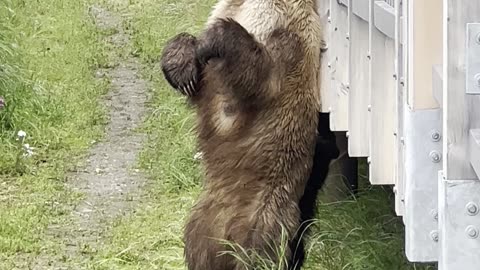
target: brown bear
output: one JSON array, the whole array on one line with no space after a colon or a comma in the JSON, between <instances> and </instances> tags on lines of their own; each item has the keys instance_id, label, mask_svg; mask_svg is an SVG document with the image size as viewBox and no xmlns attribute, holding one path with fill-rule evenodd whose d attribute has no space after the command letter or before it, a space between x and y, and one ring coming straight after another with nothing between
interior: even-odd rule
<instances>
[{"instance_id":1,"label":"brown bear","mask_svg":"<svg viewBox=\"0 0 480 270\"><path fill-rule=\"evenodd\" d=\"M275 260L274 247L279 246L283 229L292 244L287 249L287 257L291 257L294 252L293 247L301 245L294 238L304 215L299 213L299 205L314 207L310 199L300 202L310 175L315 147L319 105L318 94L318 77L321 45L320 26L313 1L273 0L242 1L238 0L225 0L218 3L207 25L207 30L197 39L189 34L180 34L166 45L162 59L162 68L166 78L172 86L188 96L191 103L197 107L199 147L203 154L203 160L206 172L204 188L187 224L185 232L185 253L189 269L243 269L242 265L231 257L220 253L227 249L217 241L222 239L234 242L248 249L253 249ZM230 19L218 20L231 16L243 25Z\"/></svg>"},{"instance_id":2,"label":"brown bear","mask_svg":"<svg viewBox=\"0 0 480 270\"><path fill-rule=\"evenodd\" d=\"M232 20L220 20L210 26L198 40L186 34L179 35L166 46L162 65L168 81L182 91L197 108L198 122L197 126L199 147L202 152L206 175L204 188L187 224L185 232L185 253L189 269L239 269L244 267L231 256L220 255L226 248L217 241L221 239L231 241L247 249L253 249L272 258L276 255L272 247L279 246L284 232L291 240L299 226L300 214L298 204L310 173L316 137L317 115L316 101L313 92L308 86L309 82L298 80L298 74L302 74L303 44L298 36L286 30L274 30L263 46L239 24ZM192 57L186 66L176 67L170 59L188 58ZM181 81L190 83L180 85Z\"/></svg>"}]
</instances>

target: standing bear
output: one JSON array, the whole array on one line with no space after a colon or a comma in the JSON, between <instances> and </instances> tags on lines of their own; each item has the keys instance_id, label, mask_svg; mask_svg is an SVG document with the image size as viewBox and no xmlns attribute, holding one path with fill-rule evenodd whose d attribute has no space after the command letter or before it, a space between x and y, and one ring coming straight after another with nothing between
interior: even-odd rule
<instances>
[{"instance_id":1,"label":"standing bear","mask_svg":"<svg viewBox=\"0 0 480 270\"><path fill-rule=\"evenodd\" d=\"M317 137L319 102L318 84L320 60L321 36L319 20L313 0L222 0L216 6L207 24L206 30L198 38L185 33L179 34L166 45L162 58L162 69L166 78L171 85L185 95L197 111L197 128L199 149L203 154L203 164L205 168L205 180L203 189L185 228L185 255L189 270L230 270L245 269L244 265L232 256L225 254L229 248L219 240L226 240L276 262L280 259L276 250L282 243L282 237L295 244L286 246L286 257L292 259L302 216L299 205L311 172Z\"/></svg>"}]
</instances>

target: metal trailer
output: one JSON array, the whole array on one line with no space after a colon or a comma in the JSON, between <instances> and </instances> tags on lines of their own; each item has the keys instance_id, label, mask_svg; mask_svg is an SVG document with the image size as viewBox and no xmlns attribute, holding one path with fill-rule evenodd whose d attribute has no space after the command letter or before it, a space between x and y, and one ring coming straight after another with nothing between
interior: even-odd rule
<instances>
[{"instance_id":1,"label":"metal trailer","mask_svg":"<svg viewBox=\"0 0 480 270\"><path fill-rule=\"evenodd\" d=\"M407 258L413 262L438 262L439 270L480 270L480 31L480 0L317 0L328 48L322 60L321 84L322 111L330 114L330 127L333 131L348 132L348 154L353 157L367 157L371 183L377 185L392 185L396 196L396 213L404 219L406 237L405 246Z\"/></svg>"}]
</instances>

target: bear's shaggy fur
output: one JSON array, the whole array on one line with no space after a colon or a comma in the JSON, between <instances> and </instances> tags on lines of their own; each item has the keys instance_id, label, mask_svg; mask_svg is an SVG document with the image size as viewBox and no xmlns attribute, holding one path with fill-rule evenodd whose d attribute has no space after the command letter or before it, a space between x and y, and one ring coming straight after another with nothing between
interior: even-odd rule
<instances>
[{"instance_id":1,"label":"bear's shaggy fur","mask_svg":"<svg viewBox=\"0 0 480 270\"><path fill-rule=\"evenodd\" d=\"M293 263L300 265L303 260L303 244L296 233L306 215L300 213L299 206L313 208L318 189L315 183L310 183L312 188L305 188L307 182L317 181L315 172L310 178L316 141L319 105L318 90L318 77L321 45L320 26L313 0L222 0L216 6L207 24L207 29L198 39L188 34L182 33L170 41L165 48L162 58L162 68L166 78L172 86L189 97L189 101L196 107L198 119L197 128L199 145L206 171L204 188L193 210L185 230L185 253L188 267L192 270L210 269L215 270L245 269L234 257L222 254L227 248L219 243L220 239L231 241L247 249L253 249L270 259L277 260L274 249L280 245L281 237L284 232L291 243L287 248L287 257L293 257L294 247L300 247L301 256L296 256ZM326 175L330 158L325 157L320 168L326 167L325 171L314 170L324 175L318 181L322 182ZM305 191L307 196L301 199Z\"/></svg>"}]
</instances>

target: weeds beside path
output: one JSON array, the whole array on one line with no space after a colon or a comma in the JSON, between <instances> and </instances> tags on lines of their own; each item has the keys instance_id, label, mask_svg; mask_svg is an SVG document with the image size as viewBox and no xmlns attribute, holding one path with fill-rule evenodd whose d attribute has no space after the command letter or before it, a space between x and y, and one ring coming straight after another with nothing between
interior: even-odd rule
<instances>
[{"instance_id":1,"label":"weeds beside path","mask_svg":"<svg viewBox=\"0 0 480 270\"><path fill-rule=\"evenodd\" d=\"M85 268L92 264L92 255L102 249L105 233L119 217L128 215L136 206L140 198L145 181L144 177L136 167L137 157L143 146L145 136L136 130L142 122L144 114L146 110L145 105L147 98L147 83L140 74L141 66L136 58L128 53L131 47L130 34L124 27L123 15L98 5L93 5L90 10L97 26L102 31L110 34L105 37L106 41L115 54L115 66L97 70L97 76L106 76L110 81L110 90L101 103L108 109L109 119L105 131L105 139L94 146L89 152L89 156L84 166L71 175L71 180L67 182L68 188L82 194L84 198L73 210L73 218L70 222L50 227L49 233L53 239L62 239L63 250L55 256L38 256L35 265L35 269L44 269L46 265L55 268L66 267L72 269L78 269Z\"/></svg>"},{"instance_id":2,"label":"weeds beside path","mask_svg":"<svg viewBox=\"0 0 480 270\"><path fill-rule=\"evenodd\" d=\"M41 13L42 5L37 13L19 4L10 3L8 10L12 12L29 12L34 18L45 17L46 21L55 21L49 30L52 35L59 34L65 24L70 26L70 31L55 39L46 35L44 44L59 42L77 42L77 46L73 52L86 55L78 61L86 60L91 52L95 53L93 60L105 60L82 71L93 82L109 81L108 92L100 101L99 94L87 97L94 106L77 108L76 114L84 114L98 106L104 110L107 114L104 138L92 146L83 163L77 156L80 152L66 153L60 157L71 160L64 161L67 168L59 168L58 173L60 181L56 182L46 176L45 184L56 188L50 193L40 188L30 195L60 197L52 200L53 207L46 201L34 202L46 210L61 208L62 214L30 212L28 218L42 220L39 224L27 224L31 227L20 228L19 235L9 235L12 229L23 224L20 216L23 204L28 203L28 198L24 197L10 206L0 207L1 218L0 225L1 254L0 269L86 269L92 267L92 256L102 247L104 235L118 218L133 211L140 197L145 178L135 166L139 152L143 147L145 136L136 131L143 119L147 97L147 83L140 74L141 64L130 54L131 48L130 34L126 29L122 15L97 3L85 2L75 5L68 1L62 5L47 0L45 11ZM68 76L77 76L77 82L83 83L81 75L75 69L84 63L70 62L76 60L73 55L64 55L64 59L49 64L60 64L59 61L66 61L57 72L58 81L52 82L52 86L66 84ZM62 101L65 106L76 106L70 98L89 93L85 89L90 83L73 86ZM20 177L12 175L9 182L3 182L10 188L15 187L16 182L26 178L35 181L36 173L26 173ZM88 27L86 34L94 33L86 40L75 40L75 35L85 27L85 20ZM85 139L81 136L93 131L91 126L86 126L76 134L65 134L80 140ZM10 189L1 199L6 201L20 194ZM57 166L62 163L46 155L45 163ZM7 106L16 104L6 92ZM43 73L44 63L39 62L39 67L32 67ZM95 87L105 89L107 85L98 83ZM32 243L19 243L18 247L11 245L23 240ZM48 123L48 119L40 119L39 125ZM48 98L57 98L58 93L53 92ZM41 29L45 22L35 20ZM30 168L37 169L39 164L34 164ZM69 18L68 12L73 12L73 18ZM30 135L34 133L24 125ZM20 184L16 187L20 189L26 188ZM33 74L49 81L40 74ZM79 121L68 124L80 125ZM36 234L33 238L26 233ZM31 186L39 184L32 181ZM22 97L34 99L39 97ZM99 135L89 138L97 139ZM34 102L40 100L28 100Z\"/></svg>"},{"instance_id":3,"label":"weeds beside path","mask_svg":"<svg viewBox=\"0 0 480 270\"><path fill-rule=\"evenodd\" d=\"M94 70L98 67L107 65L108 57L103 44L98 41L101 35L86 12L89 0L71 1L46 0L42 1L25 1L5 0L0 2L0 95L6 103L0 111L0 269L27 269L35 256L51 244L42 239L49 224L62 223L70 211L70 206L78 201L80 195L64 188L65 184L66 174L82 157L91 142L100 138L105 120L103 107L98 103L99 97L106 92L108 83L107 79L94 79ZM32 156L23 157L21 147L15 139L19 130L25 131L27 135L24 142L34 148Z\"/></svg>"}]
</instances>

